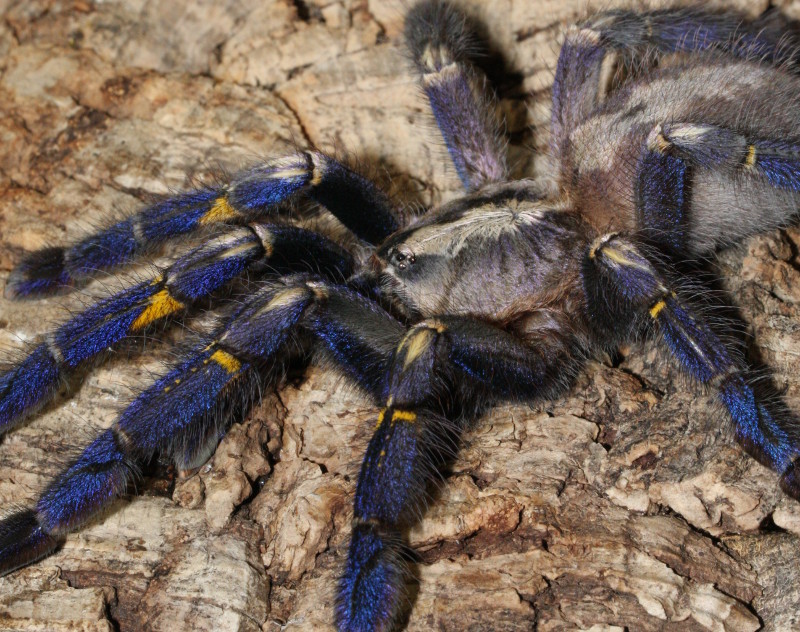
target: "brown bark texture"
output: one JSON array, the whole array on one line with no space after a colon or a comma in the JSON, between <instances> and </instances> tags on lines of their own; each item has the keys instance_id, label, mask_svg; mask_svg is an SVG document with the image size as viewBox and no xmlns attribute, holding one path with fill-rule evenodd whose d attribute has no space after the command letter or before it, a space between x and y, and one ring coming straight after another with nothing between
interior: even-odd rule
<instances>
[{"instance_id":1,"label":"brown bark texture","mask_svg":"<svg viewBox=\"0 0 800 632\"><path fill-rule=\"evenodd\" d=\"M622 363L592 361L564 397L532 406L498 406L470 432L441 492L409 537L421 560L408 630L677 631L746 632L800 630L800 505L779 492L776 475L743 454L732 438L730 424L709 395L693 387L651 342L622 348ZM4 278L26 250L75 240L110 217L129 213L148 200L303 145L352 154L390 180L402 204L414 209L458 196L459 184L401 48L404 0L106 0L1 0L0 34L0 278ZM71 536L56 554L0 580L0 630L195 630L271 632L332 629L335 586L346 556L358 466L377 410L332 370L313 368L277 393L269 393L244 422L234 424L210 461L195 475L183 479L163 467L106 515ZM112 422L119 408L169 359L171 335L164 333L85 372L44 411L0 440L0 507L30 503L71 452ZM498 85L516 174L537 174L545 141L553 70L564 27L594 9L616 5L614 0L461 0L484 21L508 68ZM800 412L800 229L790 228L753 239L719 257L719 267L747 325L747 332L792 410ZM27 302L0 301L0 347L6 360L103 293L148 273L147 266L96 282L67 297ZM768 1L720 3L759 15ZM800 16L800 2L787 0L779 8L792 18ZM181 243L155 262L161 264L189 244Z\"/></svg>"}]
</instances>

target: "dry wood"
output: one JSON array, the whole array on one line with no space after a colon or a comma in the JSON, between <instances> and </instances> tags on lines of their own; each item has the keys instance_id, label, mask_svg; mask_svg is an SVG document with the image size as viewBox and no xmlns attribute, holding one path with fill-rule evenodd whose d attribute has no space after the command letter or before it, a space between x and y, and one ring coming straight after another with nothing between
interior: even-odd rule
<instances>
[{"instance_id":1,"label":"dry wood","mask_svg":"<svg viewBox=\"0 0 800 632\"><path fill-rule=\"evenodd\" d=\"M500 406L473 431L440 496L410 537L423 562L409 630L776 631L800 629L800 505L779 493L776 475L745 456L732 440L723 414L649 344L625 349L621 366L592 362L566 397L534 408ZM190 186L192 181L306 144L358 154L390 177L405 204L430 205L458 194L458 183L398 46L404 0L201 0L197 2L8 0L0 3L0 277L5 277L24 250L75 239L113 213L129 213L151 195ZM306 380L267 397L243 424L236 424L199 475L180 481L165 471L103 519L69 538L60 553L0 581L0 630L331 630L335 586L346 552L354 482L376 410L332 373L313 369ZM170 356L166 345L155 343L149 353L120 353L76 381L76 387L0 444L0 504L26 503L61 466L63 454L112 421L118 408ZM529 150L544 145L550 82L563 26L608 0L470 0L508 61L500 87L517 173L535 173L541 164ZM800 412L800 229L762 236L721 257L720 267L764 359L792 409ZM0 300L0 346L10 354L114 284L105 279L67 299L20 303ZM759 14L768 2L722 2ZM800 2L785 5L787 14L800 14Z\"/></svg>"}]
</instances>

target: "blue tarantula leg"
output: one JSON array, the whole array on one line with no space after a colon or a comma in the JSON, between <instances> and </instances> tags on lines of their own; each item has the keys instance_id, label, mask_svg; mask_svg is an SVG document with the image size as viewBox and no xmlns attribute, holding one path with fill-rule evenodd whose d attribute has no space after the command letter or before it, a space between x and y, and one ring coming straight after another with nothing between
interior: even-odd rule
<instances>
[{"instance_id":1,"label":"blue tarantula leg","mask_svg":"<svg viewBox=\"0 0 800 632\"><path fill-rule=\"evenodd\" d=\"M62 379L84 363L125 338L139 334L153 323L183 311L189 303L202 297L225 284L263 254L263 248L255 233L245 228L237 228L214 239L180 259L166 272L97 303L56 329L21 362L0 376L0 431L6 431L33 412L52 397Z\"/></svg>"},{"instance_id":2,"label":"blue tarantula leg","mask_svg":"<svg viewBox=\"0 0 800 632\"><path fill-rule=\"evenodd\" d=\"M449 419L470 419L493 396L520 398L552 393L555 384L575 359L559 352L565 348L553 335L549 344L532 350L510 334L490 325L464 317L443 317L424 321L414 327L402 338L391 365L384 406L378 417L375 431L366 452L359 477L354 503L353 529L345 573L340 583L337 607L337 626L344 632L360 632L391 629L399 613L406 579L403 531L419 518L420 505L439 470L456 452L464 422Z\"/></svg>"},{"instance_id":3,"label":"blue tarantula leg","mask_svg":"<svg viewBox=\"0 0 800 632\"><path fill-rule=\"evenodd\" d=\"M651 151L679 156L691 167L697 167L705 169L724 169L735 170L747 165L752 150L745 136L735 131L719 126L701 123L669 122L662 125L656 125L650 133L647 140L647 148Z\"/></svg>"},{"instance_id":4,"label":"blue tarantula leg","mask_svg":"<svg viewBox=\"0 0 800 632\"><path fill-rule=\"evenodd\" d=\"M168 198L144 209L135 215L87 237L72 246L47 248L27 254L12 272L6 283L5 294L6 298L27 298L50 293L80 285L98 272L126 264L168 239L197 229L214 209L219 209L220 191L212 189L203 189Z\"/></svg>"},{"instance_id":5,"label":"blue tarantula leg","mask_svg":"<svg viewBox=\"0 0 800 632\"><path fill-rule=\"evenodd\" d=\"M188 451L195 447L195 438L206 436L208 427L229 408L235 408L240 399L252 394L254 376L251 366L238 360L212 341L169 372L134 400L112 427L100 435L58 476L49 484L36 503L34 515L35 525L31 525L31 520L21 520L30 513L25 511L13 515L0 522L0 533L8 532L7 543L21 538L46 537L55 540L78 528L102 511L127 490L130 482L137 475L138 464L150 457L165 444ZM9 545L0 547L0 576L34 560L33 552ZM48 553L37 551L37 557Z\"/></svg>"},{"instance_id":6,"label":"blue tarantula leg","mask_svg":"<svg viewBox=\"0 0 800 632\"><path fill-rule=\"evenodd\" d=\"M248 227L230 228L178 260L161 275L99 302L54 331L19 364L0 376L0 432L8 430L52 397L61 379L89 360L126 338L137 335L154 323L183 312L193 304L217 291L258 261L280 272L314 269L340 281L352 274L353 262L349 254L336 244L313 232L290 226L261 223Z\"/></svg>"},{"instance_id":7,"label":"blue tarantula leg","mask_svg":"<svg viewBox=\"0 0 800 632\"><path fill-rule=\"evenodd\" d=\"M422 86L429 100L437 123L461 180L467 190L477 190L486 184L505 180L507 173L504 141L498 125L496 100L485 76L473 62L482 49L475 30L468 17L449 4L440 0L426 0L417 4L407 15L405 29L406 40L421 78Z\"/></svg>"},{"instance_id":8,"label":"blue tarantula leg","mask_svg":"<svg viewBox=\"0 0 800 632\"><path fill-rule=\"evenodd\" d=\"M272 382L280 374L288 354L303 352L315 338L322 343L322 350L339 363L358 384L375 396L382 390L386 364L403 329L397 321L371 301L344 287L331 285L321 280L298 278L266 286L255 295L213 336L213 340L190 355L189 359L169 372L138 397L121 416L118 426L140 453L150 456L157 451L171 455L180 469L192 469L223 433L226 420L245 409L253 395L267 383Z\"/></svg>"},{"instance_id":9,"label":"blue tarantula leg","mask_svg":"<svg viewBox=\"0 0 800 632\"><path fill-rule=\"evenodd\" d=\"M683 158L664 151L663 136L658 128L650 136L637 166L637 175L635 193L638 215L638 225L644 237L678 252L685 249L688 197L689 171L686 162Z\"/></svg>"},{"instance_id":10,"label":"blue tarantula leg","mask_svg":"<svg viewBox=\"0 0 800 632\"><path fill-rule=\"evenodd\" d=\"M558 158L566 154L571 132L587 117L597 105L599 98L601 69L607 52L606 48L597 33L591 30L572 27L567 31L564 43L560 50L552 91L551 136L550 143L554 156Z\"/></svg>"},{"instance_id":11,"label":"blue tarantula leg","mask_svg":"<svg viewBox=\"0 0 800 632\"><path fill-rule=\"evenodd\" d=\"M643 254L643 248L624 238L611 234L598 239L587 254L584 267L584 283L590 304L590 313L598 326L609 331L619 331L622 324L647 319L656 325L666 346L681 365L695 380L712 388L734 422L736 437L748 453L760 462L781 474L781 485L785 492L800 499L800 486L795 467L796 458L800 455L800 436L797 426L776 415L757 397L747 379L746 366L732 355L718 337L675 292L663 275L656 270L651 258Z\"/></svg>"},{"instance_id":12,"label":"blue tarantula leg","mask_svg":"<svg viewBox=\"0 0 800 632\"><path fill-rule=\"evenodd\" d=\"M149 252L169 239L220 223L243 224L278 213L278 205L300 195L309 196L324 206L359 237L375 244L399 228L389 197L368 179L320 152L308 151L275 160L234 176L229 185L215 189L205 189L179 195L144 209L137 214L66 248L49 248L28 254L12 272L6 284L5 295L10 298L32 297L80 285L98 272L129 263L135 258Z\"/></svg>"},{"instance_id":13,"label":"blue tarantula leg","mask_svg":"<svg viewBox=\"0 0 800 632\"><path fill-rule=\"evenodd\" d=\"M568 30L559 55L553 87L553 109L551 117L551 149L556 157L566 156L571 131L592 112L603 99L607 87L604 83L604 64L614 60L610 53L634 56L657 52L664 53L701 51L712 49L724 51L736 57L782 63L793 61L796 57L796 47L787 45L785 38L760 25L744 23L734 18L697 9L681 8L638 13L625 10L613 10L597 14L583 23Z\"/></svg>"},{"instance_id":14,"label":"blue tarantula leg","mask_svg":"<svg viewBox=\"0 0 800 632\"><path fill-rule=\"evenodd\" d=\"M747 145L746 154L743 159L744 170L748 175L764 177L775 188L800 192L800 142L781 140L753 140Z\"/></svg>"},{"instance_id":15,"label":"blue tarantula leg","mask_svg":"<svg viewBox=\"0 0 800 632\"><path fill-rule=\"evenodd\" d=\"M653 49L662 53L685 52L699 52L713 49L726 52L736 57L761 60L771 63L784 63L794 60L795 50L785 40L785 33L776 33L764 24L742 22L734 16L691 8L670 8L639 13L622 9L604 12L593 16L581 24L581 28L592 30L598 34L607 47L629 52L640 52Z\"/></svg>"},{"instance_id":16,"label":"blue tarantula leg","mask_svg":"<svg viewBox=\"0 0 800 632\"><path fill-rule=\"evenodd\" d=\"M749 137L729 129L713 125L674 122L656 126L651 132L647 141L648 150L680 157L690 166L708 169L719 169L738 170L740 174L752 177L762 177L777 189L800 191L800 142L790 139L775 140Z\"/></svg>"},{"instance_id":17,"label":"blue tarantula leg","mask_svg":"<svg viewBox=\"0 0 800 632\"><path fill-rule=\"evenodd\" d=\"M22 510L12 514L0 521L0 575L4 575L49 554L58 546L66 532L80 525L107 506L112 500L125 491L130 480L136 473L136 458L126 447L125 439L113 428L106 431L93 441L69 467L51 483L39 499L35 510Z\"/></svg>"},{"instance_id":18,"label":"blue tarantula leg","mask_svg":"<svg viewBox=\"0 0 800 632\"><path fill-rule=\"evenodd\" d=\"M351 231L360 238L372 244L377 245L400 228L392 203L387 194L367 178L330 157L318 152L307 152L309 164L309 195L328 210Z\"/></svg>"},{"instance_id":19,"label":"blue tarantula leg","mask_svg":"<svg viewBox=\"0 0 800 632\"><path fill-rule=\"evenodd\" d=\"M797 214L797 199L785 195L785 191L800 192L800 144L792 141L750 138L738 132L714 125L677 122L656 125L650 132L638 163L635 190L639 230L652 242L679 252L687 249L696 253L710 250L772 226L784 225Z\"/></svg>"},{"instance_id":20,"label":"blue tarantula leg","mask_svg":"<svg viewBox=\"0 0 800 632\"><path fill-rule=\"evenodd\" d=\"M286 359L294 354L303 353L314 339L321 343L322 351L339 363L367 391L377 398L384 389L385 370L404 328L374 302L342 286L330 285L323 281L300 277L266 286L250 298L215 334L195 347L180 362L133 400L111 427L90 444L78 458L48 486L37 502L35 511L23 510L0 520L0 576L50 553L64 534L84 524L125 492L139 465L158 452L170 456L181 470L193 467L222 435L229 420L245 413L263 386L279 379Z\"/></svg>"}]
</instances>

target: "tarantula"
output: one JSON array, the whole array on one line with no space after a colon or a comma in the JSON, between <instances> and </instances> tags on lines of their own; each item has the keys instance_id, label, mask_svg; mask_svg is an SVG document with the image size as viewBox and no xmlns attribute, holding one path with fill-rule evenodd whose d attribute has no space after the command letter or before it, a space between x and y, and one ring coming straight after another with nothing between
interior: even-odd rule
<instances>
[{"instance_id":1,"label":"tarantula","mask_svg":"<svg viewBox=\"0 0 800 632\"><path fill-rule=\"evenodd\" d=\"M800 498L796 458L800 449L799 428L760 399L750 385L748 367L697 314L683 271L724 245L789 222L800 204L800 129L795 112L800 86L780 34L700 10L609 11L569 30L559 57L553 89L550 150L556 181L510 180L493 96L478 62L480 43L472 20L445 1L423 0L409 11L404 35L447 148L467 194L402 226L389 197L367 178L320 151L303 151L244 171L222 186L202 188L166 199L71 246L44 249L26 256L7 280L6 296L29 298L78 286L94 275L128 263L169 239L207 229L213 235L157 276L103 300L57 328L0 378L0 429L7 431L52 398L62 379L110 347L200 303L251 270L264 277L242 306L140 395L43 491L34 507L7 515L0 523L0 574L8 573L53 552L67 532L79 528L126 492L140 465L158 454L169 456L181 471L196 468L210 456L227 424L248 409L260 388L279 384L287 363L324 356L381 406L357 483L349 554L338 589L337 624L340 630L385 630L397 623L407 578L404 538L436 476L455 454L463 430L494 401L551 398L566 388L588 359L643 333L653 333L691 378L713 390L733 421L736 437L748 453L780 474L780 485L791 497ZM369 249L368 255L291 221L285 203L307 197L329 211Z\"/></svg>"}]
</instances>

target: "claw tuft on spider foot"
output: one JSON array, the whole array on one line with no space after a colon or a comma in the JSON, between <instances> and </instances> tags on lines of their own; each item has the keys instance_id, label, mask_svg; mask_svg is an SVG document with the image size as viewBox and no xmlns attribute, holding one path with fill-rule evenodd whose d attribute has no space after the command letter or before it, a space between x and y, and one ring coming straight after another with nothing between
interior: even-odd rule
<instances>
[{"instance_id":1,"label":"claw tuft on spider foot","mask_svg":"<svg viewBox=\"0 0 800 632\"><path fill-rule=\"evenodd\" d=\"M354 526L345 573L340 583L339 600L337 604L337 628L343 632L353 632L382 631L391 629L398 613L398 608L402 592L404 565L392 540L398 536L383 537L377 524L358 522Z\"/></svg>"},{"instance_id":2,"label":"claw tuft on spider foot","mask_svg":"<svg viewBox=\"0 0 800 632\"><path fill-rule=\"evenodd\" d=\"M92 442L65 472L53 481L38 501L36 516L38 522L47 533L65 533L80 526L126 491L128 483L135 471L135 464L124 450L124 440L118 437L114 429L109 429Z\"/></svg>"},{"instance_id":3,"label":"claw tuft on spider foot","mask_svg":"<svg viewBox=\"0 0 800 632\"><path fill-rule=\"evenodd\" d=\"M30 510L24 510L11 514L0 522L0 577L15 570L28 565L49 554L59 545L60 540L44 531L38 521L34 512Z\"/></svg>"},{"instance_id":4,"label":"claw tuft on spider foot","mask_svg":"<svg viewBox=\"0 0 800 632\"><path fill-rule=\"evenodd\" d=\"M69 289L74 285L74 281L70 276L65 267L65 249L60 247L51 247L31 252L25 256L8 277L4 292L4 298L14 300L33 298L57 293L61 290Z\"/></svg>"}]
</instances>

